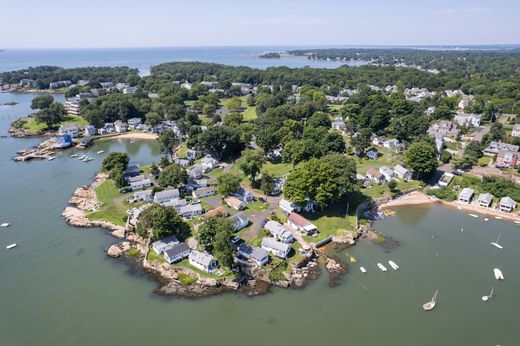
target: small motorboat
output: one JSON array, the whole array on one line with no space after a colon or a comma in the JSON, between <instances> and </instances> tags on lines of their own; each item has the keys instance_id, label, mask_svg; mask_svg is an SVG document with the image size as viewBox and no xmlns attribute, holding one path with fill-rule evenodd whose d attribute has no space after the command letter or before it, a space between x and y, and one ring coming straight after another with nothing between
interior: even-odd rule
<instances>
[{"instance_id":1,"label":"small motorboat","mask_svg":"<svg viewBox=\"0 0 520 346\"><path fill-rule=\"evenodd\" d=\"M492 289L489 295L485 295L481 297L482 301L486 302L487 301L493 296L494 291L494 287L492 287Z\"/></svg>"},{"instance_id":2,"label":"small motorboat","mask_svg":"<svg viewBox=\"0 0 520 346\"><path fill-rule=\"evenodd\" d=\"M503 218L499 216L495 216L495 219L500 220Z\"/></svg>"},{"instance_id":3,"label":"small motorboat","mask_svg":"<svg viewBox=\"0 0 520 346\"><path fill-rule=\"evenodd\" d=\"M11 244L7 246L6 245L6 249L12 249L16 247L17 245L18 244L14 243L12 244Z\"/></svg>"},{"instance_id":4,"label":"small motorboat","mask_svg":"<svg viewBox=\"0 0 520 346\"><path fill-rule=\"evenodd\" d=\"M484 221L487 222L490 220L488 218L484 218Z\"/></svg>"},{"instance_id":5,"label":"small motorboat","mask_svg":"<svg viewBox=\"0 0 520 346\"><path fill-rule=\"evenodd\" d=\"M50 156L50 158L49 156L47 160L50 161L54 160L56 157L54 156Z\"/></svg>"},{"instance_id":6,"label":"small motorboat","mask_svg":"<svg viewBox=\"0 0 520 346\"><path fill-rule=\"evenodd\" d=\"M514 221L515 224L520 224L520 221Z\"/></svg>"},{"instance_id":7,"label":"small motorboat","mask_svg":"<svg viewBox=\"0 0 520 346\"><path fill-rule=\"evenodd\" d=\"M461 232L464 232L464 230L465 229L461 228Z\"/></svg>"},{"instance_id":8,"label":"small motorboat","mask_svg":"<svg viewBox=\"0 0 520 346\"><path fill-rule=\"evenodd\" d=\"M2 223L1 225L0 223L0 227L8 227L11 225L8 223Z\"/></svg>"},{"instance_id":9,"label":"small motorboat","mask_svg":"<svg viewBox=\"0 0 520 346\"><path fill-rule=\"evenodd\" d=\"M134 144L135 142L135 140L131 140L130 143L130 144Z\"/></svg>"},{"instance_id":10,"label":"small motorboat","mask_svg":"<svg viewBox=\"0 0 520 346\"><path fill-rule=\"evenodd\" d=\"M71 158L75 158L78 157L78 154L74 154L70 155Z\"/></svg>"},{"instance_id":11,"label":"small motorboat","mask_svg":"<svg viewBox=\"0 0 520 346\"><path fill-rule=\"evenodd\" d=\"M494 268L494 273L496 280L504 280L504 276L501 270L497 268Z\"/></svg>"},{"instance_id":12,"label":"small motorboat","mask_svg":"<svg viewBox=\"0 0 520 346\"><path fill-rule=\"evenodd\" d=\"M360 270L362 273L366 273L367 272L366 269L362 266L361 265Z\"/></svg>"},{"instance_id":13,"label":"small motorboat","mask_svg":"<svg viewBox=\"0 0 520 346\"><path fill-rule=\"evenodd\" d=\"M476 218L478 218L478 215L474 214L469 214L469 216Z\"/></svg>"},{"instance_id":14,"label":"small motorboat","mask_svg":"<svg viewBox=\"0 0 520 346\"><path fill-rule=\"evenodd\" d=\"M377 263L378 268L383 272L386 272L387 270L387 269L383 264L379 263Z\"/></svg>"},{"instance_id":15,"label":"small motorboat","mask_svg":"<svg viewBox=\"0 0 520 346\"><path fill-rule=\"evenodd\" d=\"M434 309L435 305L436 307L436 302L438 291L439 290L436 290L434 295L431 300L432 301L426 302L428 303L423 304L423 307L424 311L428 311Z\"/></svg>"},{"instance_id":16,"label":"small motorboat","mask_svg":"<svg viewBox=\"0 0 520 346\"><path fill-rule=\"evenodd\" d=\"M356 263L357 261L355 257L351 256L350 255L350 259L351 263Z\"/></svg>"},{"instance_id":17,"label":"small motorboat","mask_svg":"<svg viewBox=\"0 0 520 346\"><path fill-rule=\"evenodd\" d=\"M97 154L101 154L105 152L102 150L101 150L97 152Z\"/></svg>"},{"instance_id":18,"label":"small motorboat","mask_svg":"<svg viewBox=\"0 0 520 346\"><path fill-rule=\"evenodd\" d=\"M87 156L83 155L78 158L78 159L82 161L82 160Z\"/></svg>"},{"instance_id":19,"label":"small motorboat","mask_svg":"<svg viewBox=\"0 0 520 346\"><path fill-rule=\"evenodd\" d=\"M394 261L390 260L388 261L389 265L393 268L392 269L396 270L396 271L400 269L399 267Z\"/></svg>"},{"instance_id":20,"label":"small motorboat","mask_svg":"<svg viewBox=\"0 0 520 346\"><path fill-rule=\"evenodd\" d=\"M501 236L501 233L500 233L495 242L493 242L489 243L499 249L503 249L503 246L502 246L498 243Z\"/></svg>"}]
</instances>

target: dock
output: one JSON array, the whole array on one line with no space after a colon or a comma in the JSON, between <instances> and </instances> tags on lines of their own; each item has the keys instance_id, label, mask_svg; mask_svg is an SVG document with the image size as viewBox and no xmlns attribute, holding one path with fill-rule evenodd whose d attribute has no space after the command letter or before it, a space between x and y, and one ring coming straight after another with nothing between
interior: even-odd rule
<instances>
[{"instance_id":1,"label":"dock","mask_svg":"<svg viewBox=\"0 0 520 346\"><path fill-rule=\"evenodd\" d=\"M17 152L20 155L16 157L15 156L14 160L20 162L28 161L34 159L42 159L40 160L48 159L53 156L54 156L54 151L49 148L45 148L43 149L37 149L21 150Z\"/></svg>"}]
</instances>

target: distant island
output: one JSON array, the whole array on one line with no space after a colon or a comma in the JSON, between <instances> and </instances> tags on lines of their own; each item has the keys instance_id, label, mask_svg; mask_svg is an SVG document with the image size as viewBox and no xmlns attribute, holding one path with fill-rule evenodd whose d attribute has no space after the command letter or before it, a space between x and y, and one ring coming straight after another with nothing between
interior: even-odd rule
<instances>
[{"instance_id":1,"label":"distant island","mask_svg":"<svg viewBox=\"0 0 520 346\"><path fill-rule=\"evenodd\" d=\"M277 59L281 58L281 54L278 52L268 52L260 55L259 58L264 59Z\"/></svg>"}]
</instances>

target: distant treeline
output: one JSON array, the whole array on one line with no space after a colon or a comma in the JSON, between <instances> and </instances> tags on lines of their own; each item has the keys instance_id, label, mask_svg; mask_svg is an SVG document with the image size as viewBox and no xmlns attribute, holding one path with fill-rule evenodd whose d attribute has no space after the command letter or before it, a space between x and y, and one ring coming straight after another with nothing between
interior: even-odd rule
<instances>
[{"instance_id":1,"label":"distant treeline","mask_svg":"<svg viewBox=\"0 0 520 346\"><path fill-rule=\"evenodd\" d=\"M90 85L94 87L103 82L125 82L134 85L139 82L138 69L131 69L127 67L94 67L72 68L64 68L53 66L38 66L16 71L0 73L0 81L4 83L13 84L19 83L22 79L29 79L34 81L34 87L40 89L48 89L50 83L54 82L70 80L73 84L81 80L88 80Z\"/></svg>"}]
</instances>

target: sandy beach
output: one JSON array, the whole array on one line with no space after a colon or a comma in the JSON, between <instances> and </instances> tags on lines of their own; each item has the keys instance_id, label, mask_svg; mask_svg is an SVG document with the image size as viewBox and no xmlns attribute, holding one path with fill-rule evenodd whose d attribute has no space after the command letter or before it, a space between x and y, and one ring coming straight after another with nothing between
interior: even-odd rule
<instances>
[{"instance_id":1,"label":"sandy beach","mask_svg":"<svg viewBox=\"0 0 520 346\"><path fill-rule=\"evenodd\" d=\"M155 140L158 138L157 134L152 133L136 132L127 132L129 133L116 134L118 135L104 137L98 139L131 139L150 140Z\"/></svg>"}]
</instances>

